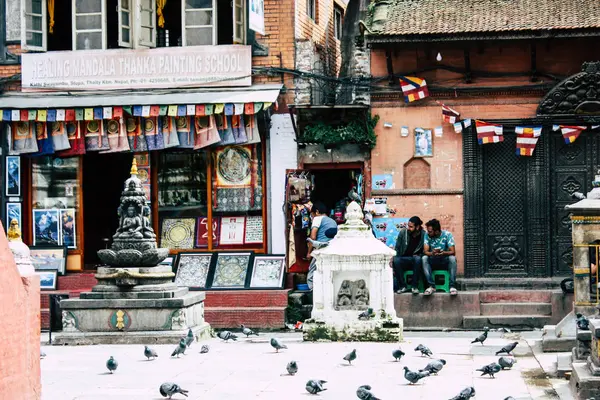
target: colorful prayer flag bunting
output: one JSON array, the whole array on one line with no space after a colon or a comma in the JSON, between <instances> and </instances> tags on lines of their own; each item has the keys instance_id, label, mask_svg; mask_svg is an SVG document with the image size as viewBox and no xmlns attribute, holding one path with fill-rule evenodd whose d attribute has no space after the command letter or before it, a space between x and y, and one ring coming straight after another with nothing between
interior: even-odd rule
<instances>
[{"instance_id":1,"label":"colorful prayer flag bunting","mask_svg":"<svg viewBox=\"0 0 600 400\"><path fill-rule=\"evenodd\" d=\"M95 107L93 110L94 121L95 120L102 120L103 118L103 109L100 107Z\"/></svg>"},{"instance_id":2,"label":"colorful prayer flag bunting","mask_svg":"<svg viewBox=\"0 0 600 400\"><path fill-rule=\"evenodd\" d=\"M185 105L181 105L177 106L177 116L186 116L187 110Z\"/></svg>"},{"instance_id":3,"label":"colorful prayer flag bunting","mask_svg":"<svg viewBox=\"0 0 600 400\"><path fill-rule=\"evenodd\" d=\"M76 119L76 113L74 109L66 109L65 112L65 121L75 121Z\"/></svg>"},{"instance_id":4,"label":"colorful prayer flag bunting","mask_svg":"<svg viewBox=\"0 0 600 400\"><path fill-rule=\"evenodd\" d=\"M27 121L29 118L29 114L28 110L20 110L20 120L23 121Z\"/></svg>"},{"instance_id":5,"label":"colorful prayer flag bunting","mask_svg":"<svg viewBox=\"0 0 600 400\"><path fill-rule=\"evenodd\" d=\"M169 106L161 105L160 108L159 115L162 116L166 116L168 111Z\"/></svg>"},{"instance_id":6,"label":"colorful prayer flag bunting","mask_svg":"<svg viewBox=\"0 0 600 400\"><path fill-rule=\"evenodd\" d=\"M254 114L254 104L252 103L246 103L244 107L244 112L246 115L250 115Z\"/></svg>"},{"instance_id":7,"label":"colorful prayer flag bunting","mask_svg":"<svg viewBox=\"0 0 600 400\"><path fill-rule=\"evenodd\" d=\"M542 131L542 126L518 126L514 128L517 135L516 148L516 154L522 156L532 156L534 150Z\"/></svg>"},{"instance_id":8,"label":"colorful prayer flag bunting","mask_svg":"<svg viewBox=\"0 0 600 400\"><path fill-rule=\"evenodd\" d=\"M11 121L11 111L9 110L3 110L2 115L3 113L3 118L2 116L3 121Z\"/></svg>"},{"instance_id":9,"label":"colorful prayer flag bunting","mask_svg":"<svg viewBox=\"0 0 600 400\"><path fill-rule=\"evenodd\" d=\"M214 105L212 104L206 104L205 109L205 113L207 116L212 115L213 115L214 111Z\"/></svg>"},{"instance_id":10,"label":"colorful prayer flag bunting","mask_svg":"<svg viewBox=\"0 0 600 400\"><path fill-rule=\"evenodd\" d=\"M429 96L427 85L425 80L417 77L411 77L401 76L400 79L401 88L407 103L422 99Z\"/></svg>"},{"instance_id":11,"label":"colorful prayer flag bunting","mask_svg":"<svg viewBox=\"0 0 600 400\"><path fill-rule=\"evenodd\" d=\"M142 106L142 116L145 117L149 117L150 115L150 106L148 105L144 105L146 106Z\"/></svg>"},{"instance_id":12,"label":"colorful prayer flag bunting","mask_svg":"<svg viewBox=\"0 0 600 400\"><path fill-rule=\"evenodd\" d=\"M94 118L94 113L93 108L85 108L84 111L84 120L89 121L93 120ZM39 117L39 111L38 113L38 119Z\"/></svg>"},{"instance_id":13,"label":"colorful prayer flag bunting","mask_svg":"<svg viewBox=\"0 0 600 400\"><path fill-rule=\"evenodd\" d=\"M32 120L32 121L37 119L37 110L28 110L28 115L27 120Z\"/></svg>"},{"instance_id":14,"label":"colorful prayer flag bunting","mask_svg":"<svg viewBox=\"0 0 600 400\"><path fill-rule=\"evenodd\" d=\"M190 116L195 116L195 112L196 108L195 105L187 105L187 115Z\"/></svg>"},{"instance_id":15,"label":"colorful prayer flag bunting","mask_svg":"<svg viewBox=\"0 0 600 400\"><path fill-rule=\"evenodd\" d=\"M114 119L122 118L123 116L123 108L121 107L114 107L112 113Z\"/></svg>"},{"instance_id":16,"label":"colorful prayer flag bunting","mask_svg":"<svg viewBox=\"0 0 600 400\"><path fill-rule=\"evenodd\" d=\"M166 115L174 117L177 116L177 106L175 105L169 105L168 108L168 114Z\"/></svg>"},{"instance_id":17,"label":"colorful prayer flag bunting","mask_svg":"<svg viewBox=\"0 0 600 400\"><path fill-rule=\"evenodd\" d=\"M234 105L231 103L226 103L224 109L224 113L226 116L230 116L234 114Z\"/></svg>"},{"instance_id":18,"label":"colorful prayer flag bunting","mask_svg":"<svg viewBox=\"0 0 600 400\"><path fill-rule=\"evenodd\" d=\"M81 121L84 120L84 109L78 108L76 109L75 110L75 118L77 121Z\"/></svg>"},{"instance_id":19,"label":"colorful prayer flag bunting","mask_svg":"<svg viewBox=\"0 0 600 400\"><path fill-rule=\"evenodd\" d=\"M239 115L243 114L244 108L244 103L235 103L234 106L234 113L235 115Z\"/></svg>"},{"instance_id":20,"label":"colorful prayer flag bunting","mask_svg":"<svg viewBox=\"0 0 600 400\"><path fill-rule=\"evenodd\" d=\"M259 112L263 107L263 103L254 103L254 112L255 114Z\"/></svg>"},{"instance_id":21,"label":"colorful prayer flag bunting","mask_svg":"<svg viewBox=\"0 0 600 400\"><path fill-rule=\"evenodd\" d=\"M65 109L57 109L56 112L56 121L65 121Z\"/></svg>"},{"instance_id":22,"label":"colorful prayer flag bunting","mask_svg":"<svg viewBox=\"0 0 600 400\"><path fill-rule=\"evenodd\" d=\"M42 122L46 122L47 118L47 110L38 110L37 115L37 121Z\"/></svg>"},{"instance_id":23,"label":"colorful prayer flag bunting","mask_svg":"<svg viewBox=\"0 0 600 400\"><path fill-rule=\"evenodd\" d=\"M156 105L154 105L150 107L150 116L154 117L159 116L160 112L160 107Z\"/></svg>"},{"instance_id":24,"label":"colorful prayer flag bunting","mask_svg":"<svg viewBox=\"0 0 600 400\"><path fill-rule=\"evenodd\" d=\"M113 112L112 107L104 107L103 110L103 119L112 119Z\"/></svg>"},{"instance_id":25,"label":"colorful prayer flag bunting","mask_svg":"<svg viewBox=\"0 0 600 400\"><path fill-rule=\"evenodd\" d=\"M462 133L463 127L462 128L462 124L460 121L453 124L453 125L455 133Z\"/></svg>"},{"instance_id":26,"label":"colorful prayer flag bunting","mask_svg":"<svg viewBox=\"0 0 600 400\"><path fill-rule=\"evenodd\" d=\"M50 122L55 122L56 120L56 110L54 109L49 109L51 110L47 110L47 121Z\"/></svg>"},{"instance_id":27,"label":"colorful prayer flag bunting","mask_svg":"<svg viewBox=\"0 0 600 400\"><path fill-rule=\"evenodd\" d=\"M196 105L195 110L195 115L198 116L205 116L205 106L203 105Z\"/></svg>"},{"instance_id":28,"label":"colorful prayer flag bunting","mask_svg":"<svg viewBox=\"0 0 600 400\"><path fill-rule=\"evenodd\" d=\"M214 114L219 114L223 113L223 110L225 105L223 103L219 103L214 105Z\"/></svg>"},{"instance_id":29,"label":"colorful prayer flag bunting","mask_svg":"<svg viewBox=\"0 0 600 400\"><path fill-rule=\"evenodd\" d=\"M498 125L484 122L485 121L476 120L476 125L477 137L479 144L498 143L504 141L502 125Z\"/></svg>"},{"instance_id":30,"label":"colorful prayer flag bunting","mask_svg":"<svg viewBox=\"0 0 600 400\"><path fill-rule=\"evenodd\" d=\"M444 122L447 122L452 124L456 123L456 122L460 115L460 113L453 109L443 104L442 105L442 118Z\"/></svg>"},{"instance_id":31,"label":"colorful prayer flag bunting","mask_svg":"<svg viewBox=\"0 0 600 400\"><path fill-rule=\"evenodd\" d=\"M133 116L142 116L142 106L133 106Z\"/></svg>"},{"instance_id":32,"label":"colorful prayer flag bunting","mask_svg":"<svg viewBox=\"0 0 600 400\"><path fill-rule=\"evenodd\" d=\"M18 110L12 110L11 114L11 120L14 121L19 121L20 119L20 111Z\"/></svg>"},{"instance_id":33,"label":"colorful prayer flag bunting","mask_svg":"<svg viewBox=\"0 0 600 400\"><path fill-rule=\"evenodd\" d=\"M566 144L570 144L576 141L577 137L578 138L582 131L586 129L586 126L574 126L560 125L560 130Z\"/></svg>"},{"instance_id":34,"label":"colorful prayer flag bunting","mask_svg":"<svg viewBox=\"0 0 600 400\"><path fill-rule=\"evenodd\" d=\"M132 111L132 107L130 106L123 106L122 108L124 112L130 115L130 116L133 115ZM113 112L114 114L114 109Z\"/></svg>"}]
</instances>

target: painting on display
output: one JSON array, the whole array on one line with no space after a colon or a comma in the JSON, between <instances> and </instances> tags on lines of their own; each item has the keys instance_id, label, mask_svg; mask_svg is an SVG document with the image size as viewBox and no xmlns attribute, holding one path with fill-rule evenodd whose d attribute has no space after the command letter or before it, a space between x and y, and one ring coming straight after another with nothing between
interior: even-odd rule
<instances>
[{"instance_id":1,"label":"painting on display","mask_svg":"<svg viewBox=\"0 0 600 400\"><path fill-rule=\"evenodd\" d=\"M195 246L197 248L208 248L208 217L199 217L197 223L196 241ZM212 243L213 247L217 246L219 245L220 223L220 217L213 217L212 230Z\"/></svg>"},{"instance_id":2,"label":"painting on display","mask_svg":"<svg viewBox=\"0 0 600 400\"><path fill-rule=\"evenodd\" d=\"M36 246L32 246L30 249L31 260L35 270L46 271L57 271L59 274L64 275L66 271L66 263L67 251L66 247Z\"/></svg>"},{"instance_id":3,"label":"painting on display","mask_svg":"<svg viewBox=\"0 0 600 400\"><path fill-rule=\"evenodd\" d=\"M250 261L253 252L245 252L241 253L218 253L214 274L211 286L211 288L244 288L248 274L248 269Z\"/></svg>"},{"instance_id":4,"label":"painting on display","mask_svg":"<svg viewBox=\"0 0 600 400\"><path fill-rule=\"evenodd\" d=\"M168 256L162 261L157 265L164 265L168 266L173 267L175 263L175 256Z\"/></svg>"},{"instance_id":5,"label":"painting on display","mask_svg":"<svg viewBox=\"0 0 600 400\"><path fill-rule=\"evenodd\" d=\"M373 175L372 178L372 189L375 190L394 189L393 175L389 174L383 174L379 175Z\"/></svg>"},{"instance_id":6,"label":"painting on display","mask_svg":"<svg viewBox=\"0 0 600 400\"><path fill-rule=\"evenodd\" d=\"M175 284L182 287L205 289L211 264L212 254L192 253L180 253L178 263Z\"/></svg>"},{"instance_id":7,"label":"painting on display","mask_svg":"<svg viewBox=\"0 0 600 400\"><path fill-rule=\"evenodd\" d=\"M20 196L21 177L20 158L19 156L7 156L6 159L6 196Z\"/></svg>"},{"instance_id":8,"label":"painting on display","mask_svg":"<svg viewBox=\"0 0 600 400\"><path fill-rule=\"evenodd\" d=\"M43 290L56 290L57 272L55 271L36 271L36 274L39 275L40 279L40 288Z\"/></svg>"},{"instance_id":9,"label":"painting on display","mask_svg":"<svg viewBox=\"0 0 600 400\"><path fill-rule=\"evenodd\" d=\"M61 230L61 239L60 244L72 249L76 249L76 225L75 210L76 209L72 208L60 210Z\"/></svg>"},{"instance_id":10,"label":"painting on display","mask_svg":"<svg viewBox=\"0 0 600 400\"><path fill-rule=\"evenodd\" d=\"M162 220L161 243L161 247L172 249L188 249L193 248L196 218L166 218Z\"/></svg>"},{"instance_id":11,"label":"painting on display","mask_svg":"<svg viewBox=\"0 0 600 400\"><path fill-rule=\"evenodd\" d=\"M46 245L57 246L61 244L61 234L60 211L56 209L33 209L33 246L42 245Z\"/></svg>"},{"instance_id":12,"label":"painting on display","mask_svg":"<svg viewBox=\"0 0 600 400\"><path fill-rule=\"evenodd\" d=\"M259 256L255 256L253 264L250 286L252 288L282 288L284 283L285 255L263 255Z\"/></svg>"},{"instance_id":13,"label":"painting on display","mask_svg":"<svg viewBox=\"0 0 600 400\"><path fill-rule=\"evenodd\" d=\"M5 226L7 230L10 226L11 221L16 218L19 228L22 229L22 207L21 203L7 203L6 206L7 207L6 212L7 217Z\"/></svg>"},{"instance_id":14,"label":"painting on display","mask_svg":"<svg viewBox=\"0 0 600 400\"><path fill-rule=\"evenodd\" d=\"M251 178L252 174L252 146L227 146L216 151L216 181L217 187L224 188L231 188L250 187L252 182Z\"/></svg>"},{"instance_id":15,"label":"painting on display","mask_svg":"<svg viewBox=\"0 0 600 400\"><path fill-rule=\"evenodd\" d=\"M433 142L432 131L429 129L415 128L415 144L414 157L433 157Z\"/></svg>"},{"instance_id":16,"label":"painting on display","mask_svg":"<svg viewBox=\"0 0 600 400\"><path fill-rule=\"evenodd\" d=\"M261 35L265 35L264 7L264 0L250 0L249 13L249 28L254 31L260 33Z\"/></svg>"},{"instance_id":17,"label":"painting on display","mask_svg":"<svg viewBox=\"0 0 600 400\"><path fill-rule=\"evenodd\" d=\"M228 245L243 244L244 242L245 216L239 216L235 217L221 217L220 242L221 245Z\"/></svg>"},{"instance_id":18,"label":"painting on display","mask_svg":"<svg viewBox=\"0 0 600 400\"><path fill-rule=\"evenodd\" d=\"M244 244L259 244L263 242L263 221L262 216L247 216L245 223Z\"/></svg>"},{"instance_id":19,"label":"painting on display","mask_svg":"<svg viewBox=\"0 0 600 400\"><path fill-rule=\"evenodd\" d=\"M396 240L399 233L400 229L407 227L409 218L373 218L373 226L375 231L376 237L390 248L394 248L396 244Z\"/></svg>"}]
</instances>

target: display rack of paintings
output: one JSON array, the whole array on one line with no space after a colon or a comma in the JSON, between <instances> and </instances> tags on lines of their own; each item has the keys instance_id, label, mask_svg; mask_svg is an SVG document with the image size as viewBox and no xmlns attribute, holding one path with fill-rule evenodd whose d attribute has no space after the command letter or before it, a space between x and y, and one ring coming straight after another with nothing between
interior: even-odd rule
<instances>
[{"instance_id":1,"label":"display rack of paintings","mask_svg":"<svg viewBox=\"0 0 600 400\"><path fill-rule=\"evenodd\" d=\"M30 253L33 266L36 271L57 271L60 275L64 275L66 270L67 247L45 246L30 246Z\"/></svg>"},{"instance_id":2,"label":"display rack of paintings","mask_svg":"<svg viewBox=\"0 0 600 400\"><path fill-rule=\"evenodd\" d=\"M6 203L6 218L5 229L7 230L10 226L11 220L16 219L19 226L21 230L23 228L22 221L22 203Z\"/></svg>"},{"instance_id":3,"label":"display rack of paintings","mask_svg":"<svg viewBox=\"0 0 600 400\"><path fill-rule=\"evenodd\" d=\"M285 259L285 255L255 255L253 262L250 284L250 288L282 288L284 283Z\"/></svg>"},{"instance_id":4,"label":"display rack of paintings","mask_svg":"<svg viewBox=\"0 0 600 400\"><path fill-rule=\"evenodd\" d=\"M240 245L244 244L244 235L246 220L246 216L236 216L232 217L221 217L220 242L221 245Z\"/></svg>"},{"instance_id":5,"label":"display rack of paintings","mask_svg":"<svg viewBox=\"0 0 600 400\"><path fill-rule=\"evenodd\" d=\"M36 271L36 273L40 278L40 290L55 290L57 281L57 271Z\"/></svg>"},{"instance_id":6,"label":"display rack of paintings","mask_svg":"<svg viewBox=\"0 0 600 400\"><path fill-rule=\"evenodd\" d=\"M217 255L210 287L212 289L221 289L244 288L249 285L249 267L253 252L240 252L238 253L218 253Z\"/></svg>"},{"instance_id":7,"label":"display rack of paintings","mask_svg":"<svg viewBox=\"0 0 600 400\"><path fill-rule=\"evenodd\" d=\"M177 270L175 281L175 285L196 289L206 289L210 270L211 268L211 261L213 257L212 253L207 254L201 253L180 253L178 257Z\"/></svg>"},{"instance_id":8,"label":"display rack of paintings","mask_svg":"<svg viewBox=\"0 0 600 400\"><path fill-rule=\"evenodd\" d=\"M164 218L162 222L161 239L161 247L172 249L193 249L196 220L195 218Z\"/></svg>"},{"instance_id":9,"label":"display rack of paintings","mask_svg":"<svg viewBox=\"0 0 600 400\"><path fill-rule=\"evenodd\" d=\"M6 156L6 165L5 169L6 173L6 196L12 197L16 197L20 196L21 192L21 173L20 156Z\"/></svg>"}]
</instances>

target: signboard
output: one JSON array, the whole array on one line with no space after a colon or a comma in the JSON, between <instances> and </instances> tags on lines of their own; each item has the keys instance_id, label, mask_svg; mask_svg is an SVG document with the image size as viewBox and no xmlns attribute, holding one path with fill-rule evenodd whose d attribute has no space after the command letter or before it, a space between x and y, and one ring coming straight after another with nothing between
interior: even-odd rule
<instances>
[{"instance_id":1,"label":"signboard","mask_svg":"<svg viewBox=\"0 0 600 400\"><path fill-rule=\"evenodd\" d=\"M250 0L249 15L249 28L260 34L265 35L264 10L264 0Z\"/></svg>"},{"instance_id":2,"label":"signboard","mask_svg":"<svg viewBox=\"0 0 600 400\"><path fill-rule=\"evenodd\" d=\"M251 46L233 45L221 45L219 46L197 46L148 49L134 49L67 51L39 53L22 53L22 91L75 90L96 90L210 87L251 86Z\"/></svg>"}]
</instances>

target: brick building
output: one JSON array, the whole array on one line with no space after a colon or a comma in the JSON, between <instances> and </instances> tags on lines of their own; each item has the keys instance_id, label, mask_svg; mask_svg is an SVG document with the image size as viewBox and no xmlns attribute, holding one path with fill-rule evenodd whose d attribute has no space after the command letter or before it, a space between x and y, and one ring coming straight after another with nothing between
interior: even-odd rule
<instances>
[{"instance_id":1,"label":"brick building","mask_svg":"<svg viewBox=\"0 0 600 400\"><path fill-rule=\"evenodd\" d=\"M600 97L594 83L598 75L598 51L592 50L600 34L598 2L553 0L530 2L481 1L477 2L419 0L412 1L373 1L364 25L364 40L370 52L371 76L381 86L371 92L372 112L380 116L383 123L377 126L377 144L371 155L372 175L392 177L393 185L387 188L374 188L372 195L385 197L400 217L420 215L423 220L438 218L444 228L453 233L457 243L459 282L463 289L507 289L556 288L558 281L571 274L572 256L570 221L564 206L572 202L573 191L590 191L595 169L599 166L597 147L599 137L596 125ZM490 320L501 308L479 309L479 302L494 302L488 298L475 300L476 307L463 303L465 319L453 322L471 328ZM517 126L541 127L541 134L532 156L517 155ZM401 86L411 77L425 79L430 97L406 103ZM503 126L503 138L496 143L478 144L476 120ZM431 132L433 150L429 157L420 157L416 150L416 128ZM551 315L525 305L517 307L521 315L533 315L528 324L541 326ZM567 143L554 125L582 125L584 129L575 142ZM462 133L457 133L452 124L442 121L442 103L460 113ZM418 312L406 325L437 323ZM402 296L397 307L414 309L426 307ZM450 314L452 306L436 298L435 307ZM523 302L527 299L515 290L512 302ZM496 323L523 323L522 319L508 319Z\"/></svg>"},{"instance_id":2,"label":"brick building","mask_svg":"<svg viewBox=\"0 0 600 400\"><path fill-rule=\"evenodd\" d=\"M284 218L279 200L285 193L285 171L296 159L285 154L293 136L292 121L286 106L301 98L310 99L314 92L296 70L300 69L334 77L340 66L340 36L345 3L338 0L235 0L208 0L199 2L139 0L90 0L82 2L44 2L9 0L0 4L0 107L2 111L3 165L11 161L20 174L2 177L2 221L4 226L9 213L18 213L27 245L59 245L68 247L63 275L60 271L54 292L75 296L92 286L97 250L105 247L116 226L115 210L124 176L133 157L129 151L100 154L101 149L124 150L122 140L146 169L150 216L160 244L170 247L176 261L178 254L216 254L223 251L249 252L255 255L285 253ZM273 290L256 297L255 303L237 299L244 291L207 295L206 320L216 326L234 326L255 316L257 308L270 307L267 320L257 320L255 326L282 326L287 301L284 290ZM227 188L219 178L219 153L242 148L251 161L249 183ZM43 148L43 130L51 140L51 125L64 130L71 147L61 150ZM163 234L172 221L188 219L186 242L168 242ZM178 138L179 148L167 149L166 142L149 145L149 137L169 131ZM206 147L198 132L219 127L220 141ZM56 221L57 238L51 228L40 235L40 218ZM224 135L238 127L246 135L228 143ZM48 298L42 295L42 319L48 324ZM18 147L19 132L25 132L30 144ZM75 140L87 140L85 151L75 150ZM254 238L248 236L250 221L254 221ZM229 231L227 238L223 232L238 223L238 232ZM116 142L103 143L110 134ZM78 133L69 137L69 126ZM43 86L45 94L34 92ZM217 77L216 84L207 78Z\"/></svg>"}]
</instances>

